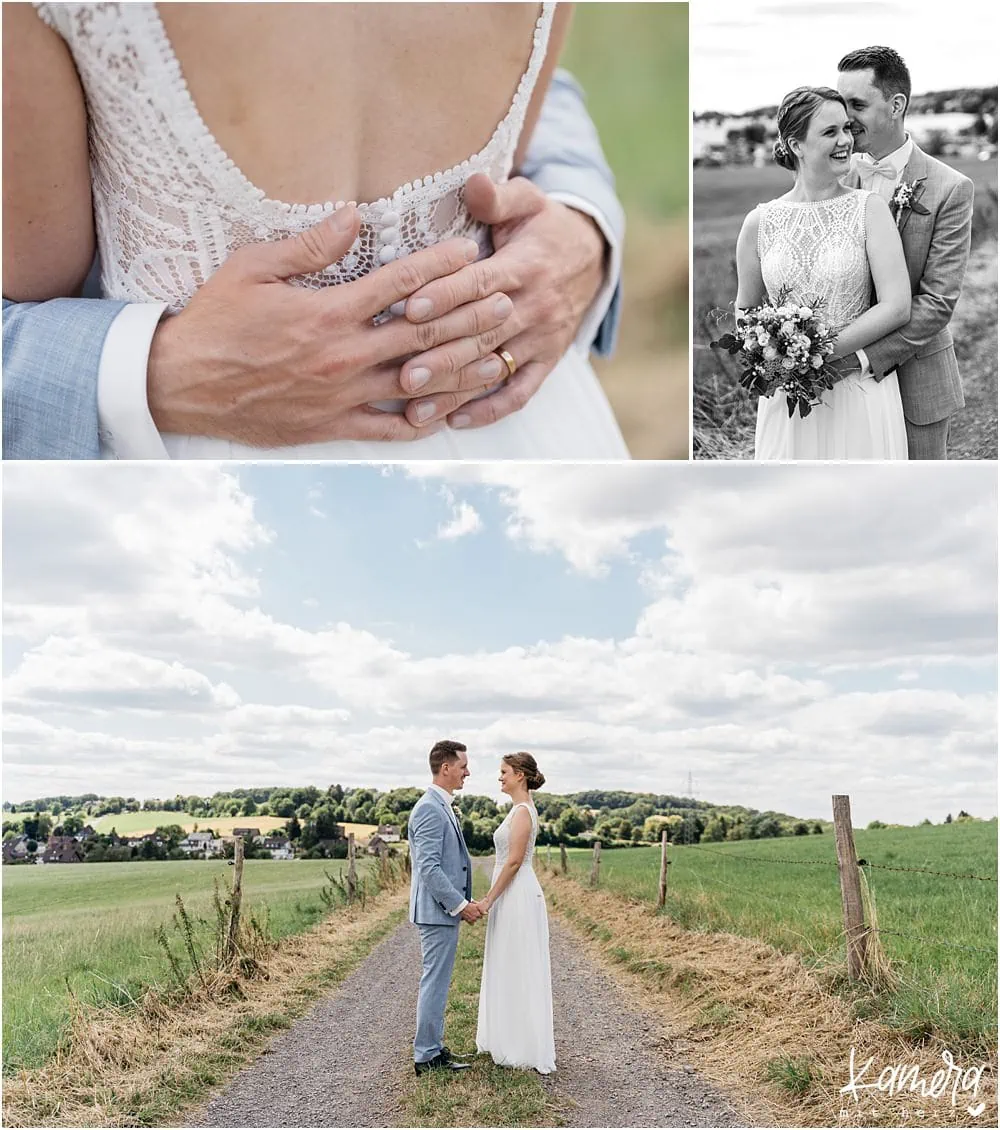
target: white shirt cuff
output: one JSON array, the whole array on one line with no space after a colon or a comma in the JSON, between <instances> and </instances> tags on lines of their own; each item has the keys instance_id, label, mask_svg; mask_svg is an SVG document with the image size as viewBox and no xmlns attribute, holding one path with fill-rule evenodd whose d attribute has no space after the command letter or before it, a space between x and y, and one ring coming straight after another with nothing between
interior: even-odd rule
<instances>
[{"instance_id":1,"label":"white shirt cuff","mask_svg":"<svg viewBox=\"0 0 1000 1130\"><path fill-rule=\"evenodd\" d=\"M106 336L99 363L97 393L99 434L102 459L164 459L170 458L149 412L147 396L147 365L154 333L166 308L164 303L130 303L124 307L112 323Z\"/></svg>"},{"instance_id":2,"label":"white shirt cuff","mask_svg":"<svg viewBox=\"0 0 1000 1130\"><path fill-rule=\"evenodd\" d=\"M622 251L621 244L602 212L590 202L572 193L560 192L549 192L548 197L591 217L602 232L610 252L602 286L582 320L574 345L586 355L590 350L609 308L620 278L622 266Z\"/></svg>"},{"instance_id":3,"label":"white shirt cuff","mask_svg":"<svg viewBox=\"0 0 1000 1130\"><path fill-rule=\"evenodd\" d=\"M862 377L866 377L874 375L866 353L863 349L856 350L856 355L861 363Z\"/></svg>"},{"instance_id":4,"label":"white shirt cuff","mask_svg":"<svg viewBox=\"0 0 1000 1130\"><path fill-rule=\"evenodd\" d=\"M463 899L461 903L454 909L448 912L450 916L454 917L459 915L469 904L469 900Z\"/></svg>"}]
</instances>

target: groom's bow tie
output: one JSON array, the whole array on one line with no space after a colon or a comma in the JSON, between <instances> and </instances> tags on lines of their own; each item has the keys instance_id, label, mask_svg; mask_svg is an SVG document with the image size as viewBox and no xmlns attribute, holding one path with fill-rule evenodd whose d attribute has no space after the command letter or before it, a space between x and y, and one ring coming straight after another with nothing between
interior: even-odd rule
<instances>
[{"instance_id":1,"label":"groom's bow tie","mask_svg":"<svg viewBox=\"0 0 1000 1130\"><path fill-rule=\"evenodd\" d=\"M897 177L897 172L891 163L877 160L870 160L865 162L865 168L872 174L895 180Z\"/></svg>"}]
</instances>

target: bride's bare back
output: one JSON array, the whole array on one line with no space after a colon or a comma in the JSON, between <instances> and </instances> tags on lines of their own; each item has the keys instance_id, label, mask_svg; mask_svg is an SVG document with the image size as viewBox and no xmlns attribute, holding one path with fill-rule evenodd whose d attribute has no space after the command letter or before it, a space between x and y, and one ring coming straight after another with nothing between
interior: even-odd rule
<instances>
[{"instance_id":1,"label":"bride's bare back","mask_svg":"<svg viewBox=\"0 0 1000 1130\"><path fill-rule=\"evenodd\" d=\"M505 114L529 59L537 4L455 4L197 3L159 5L159 12L195 102L211 133L245 175L271 198L299 203L335 199L373 201L417 176L447 168L481 149Z\"/></svg>"},{"instance_id":2,"label":"bride's bare back","mask_svg":"<svg viewBox=\"0 0 1000 1130\"><path fill-rule=\"evenodd\" d=\"M201 120L247 180L270 198L298 204L341 200L376 201L410 180L454 166L482 149L507 111L530 57L539 4L165 3L155 9ZM4 39L4 150L9 162L4 177L4 294L24 300L74 293L91 263L94 241L83 92L67 47L25 4L12 4ZM536 119L568 22L568 9L557 11L544 65L527 112L518 160Z\"/></svg>"}]
</instances>

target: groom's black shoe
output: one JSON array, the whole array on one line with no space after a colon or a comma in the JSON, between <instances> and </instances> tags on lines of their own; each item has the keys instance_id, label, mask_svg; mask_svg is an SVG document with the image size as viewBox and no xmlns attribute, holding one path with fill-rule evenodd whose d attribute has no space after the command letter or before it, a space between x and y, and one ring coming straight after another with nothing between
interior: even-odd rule
<instances>
[{"instance_id":1,"label":"groom's black shoe","mask_svg":"<svg viewBox=\"0 0 1000 1130\"><path fill-rule=\"evenodd\" d=\"M471 1064L454 1060L451 1056L450 1050L446 1047L433 1058L427 1061L414 1063L415 1072L418 1076L432 1069L445 1069L458 1071L468 1069Z\"/></svg>"}]
</instances>

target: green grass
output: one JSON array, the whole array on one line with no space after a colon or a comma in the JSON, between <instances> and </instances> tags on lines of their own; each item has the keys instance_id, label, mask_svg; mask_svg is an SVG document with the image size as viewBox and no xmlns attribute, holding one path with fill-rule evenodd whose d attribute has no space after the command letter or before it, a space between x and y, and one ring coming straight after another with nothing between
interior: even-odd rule
<instances>
[{"instance_id":1,"label":"green grass","mask_svg":"<svg viewBox=\"0 0 1000 1130\"><path fill-rule=\"evenodd\" d=\"M225 893L232 871L224 861L195 861L5 867L3 877L3 1072L41 1065L58 1045L71 1012L67 981L78 998L89 1003L126 1003L152 984L168 981L167 961L152 937L159 924L170 925L178 892L192 917L211 915L213 880L218 879ZM244 914L266 905L271 936L279 938L300 932L321 919L327 909L319 897L326 869L337 875L345 865L342 861L287 861L247 860L244 875Z\"/></svg>"},{"instance_id":2,"label":"green grass","mask_svg":"<svg viewBox=\"0 0 1000 1130\"><path fill-rule=\"evenodd\" d=\"M619 194L628 212L637 208L651 217L666 218L686 211L688 203L688 4L589 3L577 5L562 62L582 84L607 157L616 176Z\"/></svg>"},{"instance_id":3,"label":"green grass","mask_svg":"<svg viewBox=\"0 0 1000 1130\"><path fill-rule=\"evenodd\" d=\"M488 1055L476 1055L476 1031L485 928L462 926L452 983L449 989L445 1041L455 1055L472 1061L471 1068L457 1076L446 1072L429 1072L419 1077L413 1077L403 1098L403 1118L399 1124L409 1126L513 1126L564 1125L537 1074L532 1071L496 1066ZM485 875L478 871L473 878L476 895L481 898L488 888Z\"/></svg>"},{"instance_id":4,"label":"green grass","mask_svg":"<svg viewBox=\"0 0 1000 1130\"><path fill-rule=\"evenodd\" d=\"M858 999L858 1009L876 1014L897 1029L916 1038L935 1031L966 1048L986 1047L995 1038L997 958L997 884L874 869L866 869L875 898L883 945L902 983L898 989L875 998ZM833 836L825 835L671 848L667 911L678 924L691 930L722 931L763 939L783 951L799 953L808 965L827 967L843 963L841 906ZM997 828L996 821L855 832L858 856L875 864L997 876ZM628 897L655 903L659 869L659 847L603 851L600 886ZM583 883L589 878L590 852L570 851L570 872ZM791 859L797 863L768 863L769 859Z\"/></svg>"},{"instance_id":5,"label":"green grass","mask_svg":"<svg viewBox=\"0 0 1000 1130\"><path fill-rule=\"evenodd\" d=\"M694 371L695 457L752 458L756 403L738 387L736 362L709 349L709 342L731 328L736 288L735 242L744 218L757 204L783 194L792 185L790 174L772 165L760 169L741 167L695 169L693 179ZM995 270L991 293L977 293L990 289L981 272L973 278L951 324L968 403L966 415L977 420L971 436L956 427L950 453L953 458L996 458L996 297ZM974 262L996 255L997 161L949 159L950 163L974 181L976 193L973 223ZM983 352L978 344L985 340L989 347Z\"/></svg>"}]
</instances>

